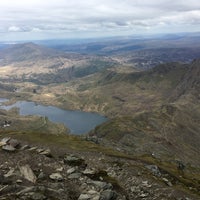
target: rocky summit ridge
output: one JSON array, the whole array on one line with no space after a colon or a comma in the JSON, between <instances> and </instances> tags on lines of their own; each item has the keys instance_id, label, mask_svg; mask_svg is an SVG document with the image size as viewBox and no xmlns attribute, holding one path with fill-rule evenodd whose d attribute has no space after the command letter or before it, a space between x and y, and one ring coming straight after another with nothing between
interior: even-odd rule
<instances>
[{"instance_id":1,"label":"rocky summit ridge","mask_svg":"<svg viewBox=\"0 0 200 200\"><path fill-rule=\"evenodd\" d=\"M63 200L106 200L145 199L147 200L158 199L194 200L198 198L183 189L174 189L173 184L179 185L178 181L155 165L152 165L134 160L123 158L117 158L100 153L78 152L70 152L65 149L52 149L39 145L31 145L23 141L7 137L1 139L0 146L1 146L0 153L1 158L0 165L0 200L44 200L48 199Z\"/></svg>"}]
</instances>

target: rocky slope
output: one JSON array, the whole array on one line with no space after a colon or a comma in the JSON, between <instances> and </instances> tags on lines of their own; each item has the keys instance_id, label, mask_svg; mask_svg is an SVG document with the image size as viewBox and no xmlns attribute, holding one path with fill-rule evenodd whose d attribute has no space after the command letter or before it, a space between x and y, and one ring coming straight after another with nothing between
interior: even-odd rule
<instances>
[{"instance_id":1,"label":"rocky slope","mask_svg":"<svg viewBox=\"0 0 200 200\"><path fill-rule=\"evenodd\" d=\"M148 160L152 160L151 155L158 162L160 166L167 166L168 170L176 174L173 168L173 164L181 162L185 166L183 179L191 180L189 182L199 189L199 182L200 178L198 174L200 171L199 166L200 162L199 158L200 146L200 106L199 97L200 87L199 80L200 66L200 61L196 60L189 66L179 81L174 87L165 103L161 104L160 108L151 111L147 111L136 115L122 115L124 116L114 118L108 122L98 127L92 132L89 134L95 135L101 139L102 144L109 146L111 145L131 155L145 156ZM173 66L171 69L167 66L163 68L152 69L158 73L163 73L163 69L167 74L166 70L173 71Z\"/></svg>"},{"instance_id":2,"label":"rocky slope","mask_svg":"<svg viewBox=\"0 0 200 200\"><path fill-rule=\"evenodd\" d=\"M43 146L36 144L31 144L24 141L21 141L8 137L1 139L0 146L1 146L0 153L1 158L0 165L0 200L6 200L22 199L25 200L44 200L48 199L63 200L90 200L101 200L144 199L148 200L169 199L174 199L195 200L199 196L192 195L190 191L183 187L182 183L156 166L141 162L142 161L110 156L100 153L88 152L73 152L66 148L58 148Z\"/></svg>"}]
</instances>

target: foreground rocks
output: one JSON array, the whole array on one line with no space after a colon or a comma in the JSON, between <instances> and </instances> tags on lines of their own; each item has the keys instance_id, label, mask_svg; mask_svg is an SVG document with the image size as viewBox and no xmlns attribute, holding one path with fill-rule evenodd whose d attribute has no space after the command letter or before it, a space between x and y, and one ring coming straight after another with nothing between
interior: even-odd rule
<instances>
[{"instance_id":1,"label":"foreground rocks","mask_svg":"<svg viewBox=\"0 0 200 200\"><path fill-rule=\"evenodd\" d=\"M0 182L0 199L20 199L27 200L31 199L35 200L52 199L63 199L61 200L70 199L106 199L111 200L121 196L111 189L107 191L108 188L112 188L111 186L107 187L108 183L101 181L94 181L88 176L97 172L93 169L87 168L87 165L84 159L72 154L64 155L63 158L57 159L52 156L51 150L35 146L21 145L19 141L8 138L3 138L0 143L1 145L2 151L0 152L3 157L4 162L1 163L0 168L2 172Z\"/></svg>"},{"instance_id":2,"label":"foreground rocks","mask_svg":"<svg viewBox=\"0 0 200 200\"><path fill-rule=\"evenodd\" d=\"M51 149L35 145L34 146L22 143L16 140L9 138L5 138L0 141L1 146L0 155L0 200L54 200L132 200L130 199L163 200L171 199L178 200L196 200L193 197L181 191L175 190L168 177L163 177L158 167L150 165L146 166L135 162L117 158L107 157L99 152L99 154L86 152L81 154L76 152L71 153L63 152L58 153L58 149L56 149L57 154L53 153ZM11 151L4 147L10 145L15 150ZM152 178L148 178L152 175Z\"/></svg>"}]
</instances>

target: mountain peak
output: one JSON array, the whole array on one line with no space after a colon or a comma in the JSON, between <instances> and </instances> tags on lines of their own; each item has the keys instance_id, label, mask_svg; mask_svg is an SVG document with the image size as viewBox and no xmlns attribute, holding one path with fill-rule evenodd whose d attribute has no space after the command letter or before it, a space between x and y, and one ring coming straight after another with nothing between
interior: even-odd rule
<instances>
[{"instance_id":1,"label":"mountain peak","mask_svg":"<svg viewBox=\"0 0 200 200\"><path fill-rule=\"evenodd\" d=\"M45 58L57 56L63 54L62 52L52 49L42 46L36 44L31 42L29 42L27 43L17 44L11 45L7 48L0 51L0 59L3 59L6 64L8 64L14 62L19 62L28 60L32 60Z\"/></svg>"}]
</instances>

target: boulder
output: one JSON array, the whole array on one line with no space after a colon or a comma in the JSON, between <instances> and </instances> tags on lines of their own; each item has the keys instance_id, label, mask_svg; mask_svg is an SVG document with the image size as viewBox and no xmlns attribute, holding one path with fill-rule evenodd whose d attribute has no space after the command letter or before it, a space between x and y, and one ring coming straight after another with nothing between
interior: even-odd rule
<instances>
[{"instance_id":1,"label":"boulder","mask_svg":"<svg viewBox=\"0 0 200 200\"><path fill-rule=\"evenodd\" d=\"M2 146L2 149L9 152L13 152L17 149L16 148L10 145L6 145Z\"/></svg>"},{"instance_id":2,"label":"boulder","mask_svg":"<svg viewBox=\"0 0 200 200\"><path fill-rule=\"evenodd\" d=\"M171 182L166 178L162 178L162 179L166 184L167 185L171 187L173 186Z\"/></svg>"},{"instance_id":3,"label":"boulder","mask_svg":"<svg viewBox=\"0 0 200 200\"><path fill-rule=\"evenodd\" d=\"M1 139L0 143L4 143L7 144L11 138L10 137L6 137L2 139Z\"/></svg>"},{"instance_id":4,"label":"boulder","mask_svg":"<svg viewBox=\"0 0 200 200\"><path fill-rule=\"evenodd\" d=\"M68 178L71 179L79 179L81 177L81 173L73 173L69 175Z\"/></svg>"},{"instance_id":5,"label":"boulder","mask_svg":"<svg viewBox=\"0 0 200 200\"><path fill-rule=\"evenodd\" d=\"M157 165L146 165L146 168L150 170L153 174L154 175L160 177L161 175L161 173Z\"/></svg>"},{"instance_id":6,"label":"boulder","mask_svg":"<svg viewBox=\"0 0 200 200\"><path fill-rule=\"evenodd\" d=\"M14 172L15 170L16 169L12 168L3 176L6 178L14 175Z\"/></svg>"},{"instance_id":7,"label":"boulder","mask_svg":"<svg viewBox=\"0 0 200 200\"><path fill-rule=\"evenodd\" d=\"M56 170L57 172L61 172L65 169L62 167L58 168Z\"/></svg>"},{"instance_id":8,"label":"boulder","mask_svg":"<svg viewBox=\"0 0 200 200\"><path fill-rule=\"evenodd\" d=\"M25 145L21 147L20 150L25 150L29 148L29 145Z\"/></svg>"},{"instance_id":9,"label":"boulder","mask_svg":"<svg viewBox=\"0 0 200 200\"><path fill-rule=\"evenodd\" d=\"M85 175L89 176L97 174L95 173L97 172L93 169L86 168L82 173Z\"/></svg>"},{"instance_id":10,"label":"boulder","mask_svg":"<svg viewBox=\"0 0 200 200\"><path fill-rule=\"evenodd\" d=\"M16 180L17 185L18 184L21 184L23 181L20 179Z\"/></svg>"},{"instance_id":11,"label":"boulder","mask_svg":"<svg viewBox=\"0 0 200 200\"><path fill-rule=\"evenodd\" d=\"M67 174L71 174L75 172L76 170L76 168L74 167L72 168L71 168L67 170Z\"/></svg>"},{"instance_id":12,"label":"boulder","mask_svg":"<svg viewBox=\"0 0 200 200\"><path fill-rule=\"evenodd\" d=\"M35 151L39 148L37 147L32 147L28 149L30 150L28 151Z\"/></svg>"},{"instance_id":13,"label":"boulder","mask_svg":"<svg viewBox=\"0 0 200 200\"><path fill-rule=\"evenodd\" d=\"M110 190L105 190L101 192L100 195L100 200L115 200L117 197L116 193L114 191Z\"/></svg>"},{"instance_id":14,"label":"boulder","mask_svg":"<svg viewBox=\"0 0 200 200\"><path fill-rule=\"evenodd\" d=\"M92 197L88 194L81 194L78 199L79 200L90 200L91 198Z\"/></svg>"},{"instance_id":15,"label":"boulder","mask_svg":"<svg viewBox=\"0 0 200 200\"><path fill-rule=\"evenodd\" d=\"M63 180L63 176L59 173L53 173L49 176L50 178L51 179L55 181L62 181Z\"/></svg>"},{"instance_id":16,"label":"boulder","mask_svg":"<svg viewBox=\"0 0 200 200\"><path fill-rule=\"evenodd\" d=\"M35 191L35 187L33 186L29 187L27 187L20 191L16 193L18 196L21 195L23 195L27 193Z\"/></svg>"},{"instance_id":17,"label":"boulder","mask_svg":"<svg viewBox=\"0 0 200 200\"><path fill-rule=\"evenodd\" d=\"M96 187L102 190L103 189L104 190L113 188L111 187L113 186L109 183L104 182L100 181L92 181L91 184Z\"/></svg>"},{"instance_id":18,"label":"boulder","mask_svg":"<svg viewBox=\"0 0 200 200\"><path fill-rule=\"evenodd\" d=\"M69 155L65 157L64 160L65 163L72 166L80 166L85 164L85 161L84 160L73 155Z\"/></svg>"},{"instance_id":19,"label":"boulder","mask_svg":"<svg viewBox=\"0 0 200 200\"><path fill-rule=\"evenodd\" d=\"M14 148L18 148L20 146L20 142L16 139L10 139L8 142L8 144L14 147Z\"/></svg>"},{"instance_id":20,"label":"boulder","mask_svg":"<svg viewBox=\"0 0 200 200\"><path fill-rule=\"evenodd\" d=\"M5 145L7 144L5 143L0 141L0 147L4 146Z\"/></svg>"},{"instance_id":21,"label":"boulder","mask_svg":"<svg viewBox=\"0 0 200 200\"><path fill-rule=\"evenodd\" d=\"M78 199L79 200L99 200L100 196L100 195L97 191L93 190L89 190L88 192L80 195Z\"/></svg>"},{"instance_id":22,"label":"boulder","mask_svg":"<svg viewBox=\"0 0 200 200\"><path fill-rule=\"evenodd\" d=\"M47 150L44 150L39 153L40 155L44 155L48 157L52 157L52 155L50 149L45 149Z\"/></svg>"},{"instance_id":23,"label":"boulder","mask_svg":"<svg viewBox=\"0 0 200 200\"><path fill-rule=\"evenodd\" d=\"M147 193L143 193L143 192L138 196L142 198L148 197L148 194Z\"/></svg>"},{"instance_id":24,"label":"boulder","mask_svg":"<svg viewBox=\"0 0 200 200\"><path fill-rule=\"evenodd\" d=\"M36 177L29 165L26 165L19 167L20 172L23 176L24 178L33 183L36 183L37 178Z\"/></svg>"},{"instance_id":25,"label":"boulder","mask_svg":"<svg viewBox=\"0 0 200 200\"><path fill-rule=\"evenodd\" d=\"M38 176L38 179L44 179L46 176L44 172L42 171L41 171Z\"/></svg>"}]
</instances>

